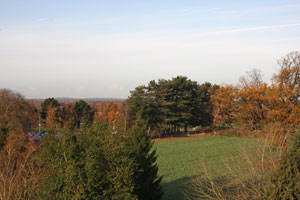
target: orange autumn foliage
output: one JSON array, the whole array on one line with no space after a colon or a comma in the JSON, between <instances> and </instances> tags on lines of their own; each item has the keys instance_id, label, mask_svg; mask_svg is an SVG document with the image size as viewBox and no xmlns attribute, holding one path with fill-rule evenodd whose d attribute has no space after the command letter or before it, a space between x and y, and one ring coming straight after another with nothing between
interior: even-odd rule
<instances>
[{"instance_id":1,"label":"orange autumn foliage","mask_svg":"<svg viewBox=\"0 0 300 200\"><path fill-rule=\"evenodd\" d=\"M33 144L33 141L30 140L23 134L12 132L10 132L7 138L6 143L4 147L0 153L0 200L13 199L33 199L35 191L38 186L38 178L41 174L41 169L34 163L32 159L36 152L39 146Z\"/></svg>"},{"instance_id":2,"label":"orange autumn foliage","mask_svg":"<svg viewBox=\"0 0 300 200\"><path fill-rule=\"evenodd\" d=\"M115 102L108 103L106 102L102 102L97 106L96 111L94 115L94 119L100 121L107 123L111 125L115 128L115 127L120 125L123 121L126 115L126 111L124 111L124 107L123 103Z\"/></svg>"},{"instance_id":3,"label":"orange autumn foliage","mask_svg":"<svg viewBox=\"0 0 300 200\"><path fill-rule=\"evenodd\" d=\"M48 126L52 127L56 127L59 120L58 117L58 108L56 107L50 107L47 113L46 121Z\"/></svg>"},{"instance_id":4,"label":"orange autumn foliage","mask_svg":"<svg viewBox=\"0 0 300 200\"><path fill-rule=\"evenodd\" d=\"M266 96L268 88L266 83L258 85L254 86L255 85L244 87L237 92L236 109L239 112L236 112L236 118L238 122L238 124L242 124L252 129L258 129L260 124L262 124L266 123L267 109L267 101L268 97L267 94Z\"/></svg>"},{"instance_id":5,"label":"orange autumn foliage","mask_svg":"<svg viewBox=\"0 0 300 200\"><path fill-rule=\"evenodd\" d=\"M262 75L259 70L254 70L247 73L247 76L241 78L240 81L241 85L236 87L231 85L229 85L219 88L212 97L212 103L214 106L214 126L220 126L236 124L240 127L246 127L257 130L271 123L280 123L282 127L298 127L300 124L300 52L292 52L279 61L281 68L277 74L273 78L273 84L269 85L261 80Z\"/></svg>"},{"instance_id":6,"label":"orange autumn foliage","mask_svg":"<svg viewBox=\"0 0 300 200\"><path fill-rule=\"evenodd\" d=\"M113 128L118 121L119 121L120 117L120 107L115 103L110 103L108 109L108 118L107 116L108 122L109 124L113 125Z\"/></svg>"},{"instance_id":7,"label":"orange autumn foliage","mask_svg":"<svg viewBox=\"0 0 300 200\"><path fill-rule=\"evenodd\" d=\"M237 88L232 85L227 85L225 86L220 88L216 90L215 94L211 96L211 101L214 106L213 112L214 120L213 122L214 126L223 126L227 124L228 125L232 123L234 118L235 108L236 95L238 91L238 88Z\"/></svg>"},{"instance_id":8,"label":"orange autumn foliage","mask_svg":"<svg viewBox=\"0 0 300 200\"><path fill-rule=\"evenodd\" d=\"M103 103L100 103L97 107L96 111L94 115L94 119L97 120L107 122L108 114L108 104L105 102L101 102Z\"/></svg>"}]
</instances>

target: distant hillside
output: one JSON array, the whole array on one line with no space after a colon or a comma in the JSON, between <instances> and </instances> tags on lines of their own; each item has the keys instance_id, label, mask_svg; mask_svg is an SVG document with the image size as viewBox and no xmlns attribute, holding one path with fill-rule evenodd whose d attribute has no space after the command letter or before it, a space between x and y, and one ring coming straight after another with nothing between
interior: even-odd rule
<instances>
[{"instance_id":1,"label":"distant hillside","mask_svg":"<svg viewBox=\"0 0 300 200\"><path fill-rule=\"evenodd\" d=\"M83 100L89 103L93 103L106 102L124 102L125 100L126 99L112 98L74 98L62 97L58 97L60 98L55 98L58 102L63 103L68 102L66 103L71 103L76 102L80 100ZM27 100L35 102L42 102L46 99L27 99Z\"/></svg>"}]
</instances>

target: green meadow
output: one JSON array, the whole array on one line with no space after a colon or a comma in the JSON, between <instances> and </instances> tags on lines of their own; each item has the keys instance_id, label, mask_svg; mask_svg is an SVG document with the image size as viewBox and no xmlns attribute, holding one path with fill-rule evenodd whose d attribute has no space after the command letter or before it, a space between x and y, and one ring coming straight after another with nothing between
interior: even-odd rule
<instances>
[{"instance_id":1,"label":"green meadow","mask_svg":"<svg viewBox=\"0 0 300 200\"><path fill-rule=\"evenodd\" d=\"M159 168L159 175L163 176L162 183L164 191L163 200L179 200L184 199L184 193L187 188L191 186L191 178L197 173L201 172L201 164L204 159L207 167L212 173L213 178L218 178L224 169L224 163L230 161L230 159L236 160L240 159L241 146L250 146L255 139L250 138L232 137L203 137L205 138L185 139L179 140L159 141L155 142L154 147L156 148L158 157L157 161Z\"/></svg>"}]
</instances>

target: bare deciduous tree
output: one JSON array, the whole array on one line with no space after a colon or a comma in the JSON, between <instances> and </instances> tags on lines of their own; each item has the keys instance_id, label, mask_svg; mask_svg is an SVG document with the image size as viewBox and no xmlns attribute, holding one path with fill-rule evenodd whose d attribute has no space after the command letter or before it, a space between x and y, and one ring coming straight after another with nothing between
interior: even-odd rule
<instances>
[{"instance_id":1,"label":"bare deciduous tree","mask_svg":"<svg viewBox=\"0 0 300 200\"><path fill-rule=\"evenodd\" d=\"M256 87L254 88L260 87L263 83L263 75L260 69L255 68L250 71L248 71L247 70L246 75L242 76L239 80L240 84L242 88L251 87Z\"/></svg>"}]
</instances>

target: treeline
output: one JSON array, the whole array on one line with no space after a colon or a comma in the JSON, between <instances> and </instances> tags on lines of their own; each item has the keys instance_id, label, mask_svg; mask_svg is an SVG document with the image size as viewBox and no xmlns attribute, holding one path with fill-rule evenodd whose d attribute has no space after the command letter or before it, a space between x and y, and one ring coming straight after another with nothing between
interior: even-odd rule
<instances>
[{"instance_id":1,"label":"treeline","mask_svg":"<svg viewBox=\"0 0 300 200\"><path fill-rule=\"evenodd\" d=\"M280 70L273 77L270 85L262 80L263 75L260 70L254 69L241 78L239 84L235 85L213 85L209 83L200 84L185 77L180 76L167 80L150 81L147 86L139 86L132 92L126 102L129 109L129 113L130 119L134 119L139 112L147 122L147 130L154 134L173 133L194 128L198 126L203 127L209 126L214 130L230 128L244 130L260 130L270 125L277 126L277 130L282 133L290 129L294 130L299 126L300 120L300 52L292 52L281 59L279 62Z\"/></svg>"},{"instance_id":2,"label":"treeline","mask_svg":"<svg viewBox=\"0 0 300 200\"><path fill-rule=\"evenodd\" d=\"M49 129L47 137L37 143L29 137L28 131L35 126L38 113L36 109L25 100L20 94L7 90L0 90L0 196L0 200L31 199L144 199L161 199L163 192L160 183L162 178L158 176L158 168L156 164L156 153L152 146L151 138L145 134L146 126L144 120L138 117L127 130L121 129L103 121L93 121L93 112L88 104L81 100L73 106L74 118L70 119L71 128L60 128L59 135L56 128ZM48 99L42 104L43 116L49 126L52 110L63 108L53 99ZM85 134L77 135L78 128Z\"/></svg>"},{"instance_id":3,"label":"treeline","mask_svg":"<svg viewBox=\"0 0 300 200\"><path fill-rule=\"evenodd\" d=\"M280 67L279 71L274 74L270 84L263 81L261 72L257 69L248 72L246 76L241 77L239 85L226 85L219 88L212 97L211 101L214 107L213 111L214 125L216 127L242 127L243 129L247 128L253 130L259 130L271 124L275 124L285 130L289 128L295 129L299 127L300 121L300 52L292 52L284 57L278 62Z\"/></svg>"},{"instance_id":4,"label":"treeline","mask_svg":"<svg viewBox=\"0 0 300 200\"><path fill-rule=\"evenodd\" d=\"M211 97L219 87L218 85L213 85L207 82L199 85L196 81L192 81L186 77L178 76L167 81L163 79L157 81L150 81L147 86L140 86L135 89L127 100L126 102L129 108L129 118L134 120L136 115L140 113L147 122L148 133L149 132L160 135L163 134L175 133L181 131L187 131L187 128L199 126L211 126L213 121L212 109L213 111L213 106L210 101Z\"/></svg>"},{"instance_id":5,"label":"treeline","mask_svg":"<svg viewBox=\"0 0 300 200\"><path fill-rule=\"evenodd\" d=\"M113 126L114 128L119 127L124 125L126 116L125 117L126 111L123 103L119 102L109 102L111 103L104 102L97 104L94 103L90 104L84 101L85 100L80 100L74 103L60 103L54 98L47 98L41 104L40 108L36 106L36 109L41 111L38 113L41 117L43 126L50 128L74 128L78 129L90 126L93 122L100 121L107 123Z\"/></svg>"},{"instance_id":6,"label":"treeline","mask_svg":"<svg viewBox=\"0 0 300 200\"><path fill-rule=\"evenodd\" d=\"M150 81L148 84L136 87L124 103L108 103L104 102L97 105L90 105L82 100L73 104L60 104L53 98L46 99L41 106L41 115L47 127L70 127L79 129L80 127L88 126L95 121L100 121L105 122L113 126L114 128L121 127L126 130L134 121L137 115L141 115L146 122L147 126L147 132L154 136L183 132L189 130L202 131L204 127L209 127L213 130L228 128L255 130L260 130L270 124L278 127L282 127L282 131L289 129L293 129L300 124L300 109L299 105L300 97L300 81L299 52L293 52L283 57L279 62L280 70L276 72L269 83L263 81L263 75L260 70L256 69L246 73L246 75L240 78L239 84L235 85L216 85L207 82L200 84L183 76L178 76L168 80L163 79Z\"/></svg>"}]
</instances>

